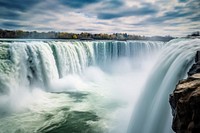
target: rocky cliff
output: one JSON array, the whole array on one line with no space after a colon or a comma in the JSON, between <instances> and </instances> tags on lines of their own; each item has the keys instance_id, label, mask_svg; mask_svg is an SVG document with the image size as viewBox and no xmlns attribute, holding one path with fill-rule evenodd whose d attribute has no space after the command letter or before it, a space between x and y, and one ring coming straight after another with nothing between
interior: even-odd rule
<instances>
[{"instance_id":1,"label":"rocky cliff","mask_svg":"<svg viewBox=\"0 0 200 133\"><path fill-rule=\"evenodd\" d=\"M200 131L200 51L198 51L195 58L195 63L191 68L188 73L188 78L180 81L177 85L174 91L170 96L170 98L169 100L172 110L173 119L172 128L176 133L199 133Z\"/></svg>"}]
</instances>

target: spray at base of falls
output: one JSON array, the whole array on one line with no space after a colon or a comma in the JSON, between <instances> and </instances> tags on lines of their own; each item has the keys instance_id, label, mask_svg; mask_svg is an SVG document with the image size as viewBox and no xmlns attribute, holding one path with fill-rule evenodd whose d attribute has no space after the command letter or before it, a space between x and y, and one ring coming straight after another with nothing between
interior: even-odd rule
<instances>
[{"instance_id":1,"label":"spray at base of falls","mask_svg":"<svg viewBox=\"0 0 200 133\"><path fill-rule=\"evenodd\" d=\"M66 41L22 41L0 42L0 91L2 95L0 98L1 119L0 124L0 128L2 132L53 132L89 132L93 133L97 132L124 133L127 129L129 124L129 133L146 132L150 133L161 132L169 132L170 127L169 116L169 105L165 103L165 99L174 87L177 81L184 76L191 63L196 49L200 47L199 40L174 40L164 45L162 42L136 41L129 41L125 42L115 41L77 42L79 41L70 42ZM143 102L135 106L138 100ZM131 121L132 109L134 113ZM77 130L76 125L80 125ZM137 129L137 127L145 130Z\"/></svg>"}]
</instances>

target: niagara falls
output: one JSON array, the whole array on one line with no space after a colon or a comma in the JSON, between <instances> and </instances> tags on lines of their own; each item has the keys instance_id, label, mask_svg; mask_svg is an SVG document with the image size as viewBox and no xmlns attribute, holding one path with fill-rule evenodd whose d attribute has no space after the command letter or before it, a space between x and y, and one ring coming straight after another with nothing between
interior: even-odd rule
<instances>
[{"instance_id":1,"label":"niagara falls","mask_svg":"<svg viewBox=\"0 0 200 133\"><path fill-rule=\"evenodd\" d=\"M171 0L167 1L157 0L144 0L140 1L128 0L43 0L0 0L0 133L196 133L200 132L200 15L199 11L200 7L200 2L197 0Z\"/></svg>"}]
</instances>

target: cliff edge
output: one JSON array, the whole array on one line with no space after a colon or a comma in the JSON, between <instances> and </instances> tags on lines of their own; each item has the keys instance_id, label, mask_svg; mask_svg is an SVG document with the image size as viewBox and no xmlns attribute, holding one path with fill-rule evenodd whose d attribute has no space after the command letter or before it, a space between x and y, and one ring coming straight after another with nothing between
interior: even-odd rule
<instances>
[{"instance_id":1,"label":"cliff edge","mask_svg":"<svg viewBox=\"0 0 200 133\"><path fill-rule=\"evenodd\" d=\"M169 100L172 110L173 119L172 128L176 133L199 133L200 131L200 51L197 51L195 59L195 63L191 68L188 73L188 78L180 81L179 82L176 87L174 91L170 96L170 98Z\"/></svg>"}]
</instances>

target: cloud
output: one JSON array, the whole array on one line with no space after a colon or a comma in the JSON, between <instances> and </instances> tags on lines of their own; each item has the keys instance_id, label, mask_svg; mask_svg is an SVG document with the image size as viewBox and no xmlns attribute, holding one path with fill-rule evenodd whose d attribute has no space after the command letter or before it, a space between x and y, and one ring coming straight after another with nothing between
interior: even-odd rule
<instances>
[{"instance_id":1,"label":"cloud","mask_svg":"<svg viewBox=\"0 0 200 133\"><path fill-rule=\"evenodd\" d=\"M3 7L5 7L10 10L16 10L24 12L25 11L29 9L35 5L36 4L40 2L42 0L22 0L24 1L20 0L0 0L0 5L1 9Z\"/></svg>"},{"instance_id":2,"label":"cloud","mask_svg":"<svg viewBox=\"0 0 200 133\"><path fill-rule=\"evenodd\" d=\"M144 0L140 1L126 0L22 0L0 0L0 28L5 29L17 29L30 30L49 31L49 30L73 32L84 32L101 33L105 32L107 33L126 32L136 34L147 34L158 35L162 34L167 35L172 34L176 35L190 32L197 27L200 27L199 20L200 22L200 0L175 0L171 1L155 0Z\"/></svg>"},{"instance_id":3,"label":"cloud","mask_svg":"<svg viewBox=\"0 0 200 133\"><path fill-rule=\"evenodd\" d=\"M81 8L87 5L97 3L101 1L102 0L59 0L59 2L66 6L73 8Z\"/></svg>"},{"instance_id":4,"label":"cloud","mask_svg":"<svg viewBox=\"0 0 200 133\"><path fill-rule=\"evenodd\" d=\"M11 19L16 20L20 18L20 13L16 11L17 12L14 12L10 10L8 10L4 8L0 8L1 9L0 12L0 18L7 19Z\"/></svg>"},{"instance_id":5,"label":"cloud","mask_svg":"<svg viewBox=\"0 0 200 133\"><path fill-rule=\"evenodd\" d=\"M3 21L2 26L7 27L21 27L21 25L17 23L13 22L4 22Z\"/></svg>"},{"instance_id":6,"label":"cloud","mask_svg":"<svg viewBox=\"0 0 200 133\"><path fill-rule=\"evenodd\" d=\"M14 22L4 21L6 22L2 22L0 25L0 26L8 29L12 29L23 28L28 27L30 26L23 25L19 22Z\"/></svg>"},{"instance_id":7,"label":"cloud","mask_svg":"<svg viewBox=\"0 0 200 133\"><path fill-rule=\"evenodd\" d=\"M189 12L172 11L165 13L163 17L163 18L167 19L171 19L183 17L185 17L190 16L194 13L189 11Z\"/></svg>"},{"instance_id":8,"label":"cloud","mask_svg":"<svg viewBox=\"0 0 200 133\"><path fill-rule=\"evenodd\" d=\"M75 30L83 32L96 31L96 29L86 28L78 28Z\"/></svg>"},{"instance_id":9,"label":"cloud","mask_svg":"<svg viewBox=\"0 0 200 133\"><path fill-rule=\"evenodd\" d=\"M198 13L199 7L197 11L198 2L199 4L200 2L192 1L191 1L186 4L187 5L180 5L172 7L172 12L171 10L169 11L164 10L162 14L163 15L155 16L151 16L145 19L144 20L134 24L132 24L137 26L140 25L163 25L163 26L167 25L176 26L180 24L189 23L191 23L195 21L199 21L200 17L200 13L199 12ZM178 22L176 22L180 20L182 21ZM162 12L162 10L159 11Z\"/></svg>"},{"instance_id":10,"label":"cloud","mask_svg":"<svg viewBox=\"0 0 200 133\"><path fill-rule=\"evenodd\" d=\"M189 19L193 22L200 22L200 14L196 15L192 17L189 17Z\"/></svg>"},{"instance_id":11,"label":"cloud","mask_svg":"<svg viewBox=\"0 0 200 133\"><path fill-rule=\"evenodd\" d=\"M103 3L103 5L101 5L105 8L103 9L108 9L113 8L111 9L115 8L118 8L124 6L125 2L124 4L124 1L120 0L104 0Z\"/></svg>"},{"instance_id":12,"label":"cloud","mask_svg":"<svg viewBox=\"0 0 200 133\"><path fill-rule=\"evenodd\" d=\"M189 0L177 0L181 3L184 3L188 1Z\"/></svg>"},{"instance_id":13,"label":"cloud","mask_svg":"<svg viewBox=\"0 0 200 133\"><path fill-rule=\"evenodd\" d=\"M121 13L99 13L97 17L100 19L111 19L116 18L123 17L127 16L127 14L123 12Z\"/></svg>"},{"instance_id":14,"label":"cloud","mask_svg":"<svg viewBox=\"0 0 200 133\"><path fill-rule=\"evenodd\" d=\"M20 18L21 14L31 9L35 5L39 3L41 1L39 0L23 0L25 1L19 0L0 0L0 18L15 20L19 19L23 19L25 18Z\"/></svg>"},{"instance_id":15,"label":"cloud","mask_svg":"<svg viewBox=\"0 0 200 133\"><path fill-rule=\"evenodd\" d=\"M122 11L120 11L112 13L108 12L98 13L97 16L99 19L111 19L123 17L135 16L139 16L152 15L157 13L159 11L155 8L153 8L155 7L151 5L147 7L147 5L141 7L140 8L136 7L133 7L125 9Z\"/></svg>"},{"instance_id":16,"label":"cloud","mask_svg":"<svg viewBox=\"0 0 200 133\"><path fill-rule=\"evenodd\" d=\"M200 7L200 1L198 0L190 0L192 1L187 1L188 2L185 5L181 6L174 7L174 11L170 11L166 13L164 17L168 18L169 19L184 18L186 19L184 20L190 20L192 21L199 20L200 15L199 11ZM186 1L182 0L182 2L186 2Z\"/></svg>"}]
</instances>

